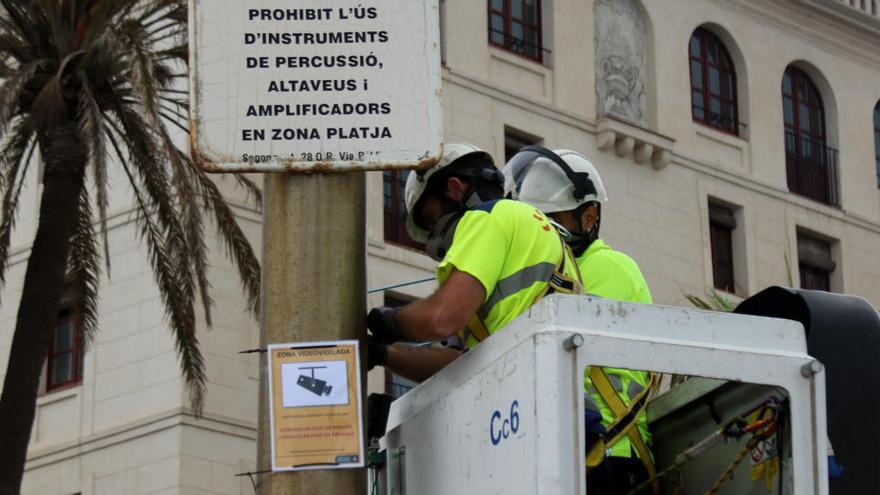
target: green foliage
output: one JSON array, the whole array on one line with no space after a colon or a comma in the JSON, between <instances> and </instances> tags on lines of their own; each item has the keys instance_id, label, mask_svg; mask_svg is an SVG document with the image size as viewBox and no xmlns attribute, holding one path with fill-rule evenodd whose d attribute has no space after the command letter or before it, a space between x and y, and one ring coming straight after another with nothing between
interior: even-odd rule
<instances>
[{"instance_id":1,"label":"green foliage","mask_svg":"<svg viewBox=\"0 0 880 495\"><path fill-rule=\"evenodd\" d=\"M788 287L795 287L794 281L793 270L792 271L791 261L787 250L784 254L784 260L786 271L786 276Z\"/></svg>"},{"instance_id":2,"label":"green foliage","mask_svg":"<svg viewBox=\"0 0 880 495\"><path fill-rule=\"evenodd\" d=\"M733 301L730 300L714 289L707 289L707 300L692 294L685 294L686 299L693 305L699 309L723 312L732 312L736 305Z\"/></svg>"}]
</instances>

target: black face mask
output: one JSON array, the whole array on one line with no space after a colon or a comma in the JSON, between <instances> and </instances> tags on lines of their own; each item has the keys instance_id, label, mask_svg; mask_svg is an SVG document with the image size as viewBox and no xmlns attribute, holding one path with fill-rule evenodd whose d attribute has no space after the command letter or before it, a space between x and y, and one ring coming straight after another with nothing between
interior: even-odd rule
<instances>
[{"instance_id":1,"label":"black face mask","mask_svg":"<svg viewBox=\"0 0 880 495\"><path fill-rule=\"evenodd\" d=\"M475 185L469 187L465 194L465 201L457 202L444 195L442 199L444 204L443 213L437 220L426 242L426 253L433 259L439 262L443 259L453 243L455 230L458 222L467 210L484 202L500 198L504 190L496 184L478 181Z\"/></svg>"},{"instance_id":2,"label":"black face mask","mask_svg":"<svg viewBox=\"0 0 880 495\"><path fill-rule=\"evenodd\" d=\"M569 240L565 242L570 246L575 257L580 257L598 237L598 229L594 228L589 232L585 234L573 234Z\"/></svg>"},{"instance_id":3,"label":"black face mask","mask_svg":"<svg viewBox=\"0 0 880 495\"><path fill-rule=\"evenodd\" d=\"M601 217L601 204L592 202L583 205L576 210L575 213L578 223L578 230L573 232L569 231L563 235L565 242L570 246L575 257L580 257L598 237ZM595 204L597 208L597 219L593 228L584 233L581 226L581 219L584 212L591 204Z\"/></svg>"},{"instance_id":4,"label":"black face mask","mask_svg":"<svg viewBox=\"0 0 880 495\"><path fill-rule=\"evenodd\" d=\"M436 222L426 241L426 252L430 257L436 261L442 261L452 244L455 231L457 224L466 210L463 209L449 212L440 217Z\"/></svg>"}]
</instances>

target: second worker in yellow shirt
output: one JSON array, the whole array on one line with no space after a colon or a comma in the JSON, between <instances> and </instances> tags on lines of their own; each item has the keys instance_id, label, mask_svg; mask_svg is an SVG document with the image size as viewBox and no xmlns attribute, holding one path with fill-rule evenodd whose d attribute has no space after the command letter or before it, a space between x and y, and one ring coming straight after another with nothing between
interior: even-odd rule
<instances>
[{"instance_id":1,"label":"second worker in yellow shirt","mask_svg":"<svg viewBox=\"0 0 880 495\"><path fill-rule=\"evenodd\" d=\"M525 202L540 209L562 227L560 231L577 258L585 293L605 298L631 302L652 303L651 295L641 271L633 259L621 252L613 250L598 237L602 207L608 200L606 190L596 169L584 155L570 150L551 150L538 146L522 148L504 167L506 197ZM625 494L653 474L652 456L649 450L651 439L644 408L652 378L650 373L616 368L585 369L585 409L587 444L588 493L599 495Z\"/></svg>"}]
</instances>

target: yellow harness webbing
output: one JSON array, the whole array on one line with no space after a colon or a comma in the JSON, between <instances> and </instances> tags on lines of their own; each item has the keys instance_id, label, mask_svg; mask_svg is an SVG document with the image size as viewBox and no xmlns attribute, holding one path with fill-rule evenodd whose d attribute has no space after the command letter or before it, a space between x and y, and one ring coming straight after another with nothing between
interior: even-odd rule
<instances>
[{"instance_id":1,"label":"yellow harness webbing","mask_svg":"<svg viewBox=\"0 0 880 495\"><path fill-rule=\"evenodd\" d=\"M481 342L489 337L490 333L481 318L474 312L467 326L467 332L479 342ZM462 342L466 344L466 335L465 338L465 342Z\"/></svg>"},{"instance_id":2,"label":"yellow harness webbing","mask_svg":"<svg viewBox=\"0 0 880 495\"><path fill-rule=\"evenodd\" d=\"M631 444L636 451L652 481L652 490L655 495L659 493L659 481L655 478L656 470L649 450L645 444L636 426L637 419L647 404L647 396L656 385L657 375L652 373L650 383L626 405L618 394L604 370L600 367L592 366L589 375L593 385L615 416L615 420L607 429L609 437L597 440L586 455L585 463L588 470L600 464L604 460L606 449L610 447L625 436L630 439Z\"/></svg>"},{"instance_id":3,"label":"yellow harness webbing","mask_svg":"<svg viewBox=\"0 0 880 495\"><path fill-rule=\"evenodd\" d=\"M612 436L608 439L600 439L589 451L586 458L587 468L594 467L601 463L605 455L605 449L613 445L625 436L629 438L652 480L652 489L655 495L659 493L659 482L654 478L656 471L650 452L635 427L637 418L647 404L647 396L656 384L657 375L652 373L650 384L631 400L629 407L620 399L603 369L599 367L591 367L590 377L599 394L615 415L615 421L609 426L608 431ZM533 303L539 302L549 291L567 294L583 294L580 271L569 246L562 242L562 256L545 288L536 295ZM478 342L485 341L491 334L482 319L474 312L464 332L459 334L464 344L469 336L473 336ZM564 270L566 259L570 259L575 267L577 279L565 274Z\"/></svg>"},{"instance_id":4,"label":"yellow harness webbing","mask_svg":"<svg viewBox=\"0 0 880 495\"><path fill-rule=\"evenodd\" d=\"M551 290L556 293L569 294L581 294L583 291L579 269L569 246L560 240L562 244L562 256L545 288L538 293L534 299L533 304L537 302L541 299ZM466 332L459 335L465 345L466 344L468 335L472 336L479 342L481 342L490 336L490 332L481 318L475 312L466 327ZM566 259L572 260L571 261L577 272L577 279L567 275L564 271Z\"/></svg>"}]
</instances>

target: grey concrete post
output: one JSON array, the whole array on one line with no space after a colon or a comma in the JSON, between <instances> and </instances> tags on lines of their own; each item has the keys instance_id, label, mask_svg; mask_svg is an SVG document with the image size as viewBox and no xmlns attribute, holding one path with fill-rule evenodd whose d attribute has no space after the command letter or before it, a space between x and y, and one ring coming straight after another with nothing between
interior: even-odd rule
<instances>
[{"instance_id":1,"label":"grey concrete post","mask_svg":"<svg viewBox=\"0 0 880 495\"><path fill-rule=\"evenodd\" d=\"M352 339L359 339L364 335L365 294L365 172L352 172L342 174L312 175L266 174L264 184L262 317L261 322L261 348L273 343ZM259 476L258 495L359 495L366 492L365 470L347 469L264 474ZM258 470L271 469L269 408L268 404L266 358L264 353L261 364L258 453Z\"/></svg>"}]
</instances>

